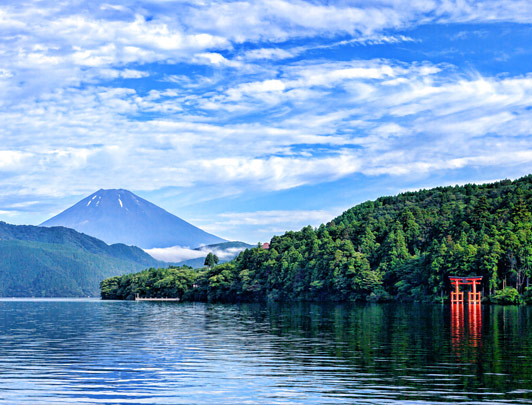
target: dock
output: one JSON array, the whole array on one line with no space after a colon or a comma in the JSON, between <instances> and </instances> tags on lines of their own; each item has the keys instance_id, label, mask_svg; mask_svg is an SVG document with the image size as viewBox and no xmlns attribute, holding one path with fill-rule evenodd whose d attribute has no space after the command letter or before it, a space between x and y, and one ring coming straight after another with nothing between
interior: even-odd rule
<instances>
[{"instance_id":1,"label":"dock","mask_svg":"<svg viewBox=\"0 0 532 405\"><path fill-rule=\"evenodd\" d=\"M178 298L165 298L167 297L161 298L143 298L138 295L140 294L136 294L135 299L135 301L155 301L160 302L164 301L169 302L177 302L181 300Z\"/></svg>"}]
</instances>

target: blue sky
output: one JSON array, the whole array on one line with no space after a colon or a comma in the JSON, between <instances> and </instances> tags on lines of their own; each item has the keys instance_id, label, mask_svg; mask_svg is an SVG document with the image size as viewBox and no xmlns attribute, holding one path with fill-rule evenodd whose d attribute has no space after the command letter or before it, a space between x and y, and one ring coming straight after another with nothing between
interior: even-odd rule
<instances>
[{"instance_id":1,"label":"blue sky","mask_svg":"<svg viewBox=\"0 0 532 405\"><path fill-rule=\"evenodd\" d=\"M532 5L531 1L405 0L355 1L122 1L61 2L45 1L0 2L0 220L18 224L38 224L100 188L126 188L204 229L225 238L253 243L270 239L271 235L328 221L348 208L369 199L432 186L515 178L532 172Z\"/></svg>"}]
</instances>

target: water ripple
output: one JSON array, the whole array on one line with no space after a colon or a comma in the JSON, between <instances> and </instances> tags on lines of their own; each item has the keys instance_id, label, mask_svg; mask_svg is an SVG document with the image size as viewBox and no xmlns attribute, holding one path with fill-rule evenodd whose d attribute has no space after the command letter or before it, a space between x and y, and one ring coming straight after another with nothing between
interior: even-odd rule
<instances>
[{"instance_id":1,"label":"water ripple","mask_svg":"<svg viewBox=\"0 0 532 405\"><path fill-rule=\"evenodd\" d=\"M467 320L456 331L449 308L436 306L402 305L295 305L289 306L108 302L93 300L0 300L0 403L34 404L38 403L211 404L215 403L286 404L350 403L355 404L532 403L532 322L530 308L509 309L494 307L484 308L481 318L475 318L475 329L468 329Z\"/></svg>"}]
</instances>

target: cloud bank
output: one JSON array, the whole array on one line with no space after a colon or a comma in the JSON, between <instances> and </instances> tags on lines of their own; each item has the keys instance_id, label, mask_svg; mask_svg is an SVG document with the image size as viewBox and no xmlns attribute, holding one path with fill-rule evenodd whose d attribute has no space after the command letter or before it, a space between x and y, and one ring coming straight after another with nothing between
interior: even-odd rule
<instances>
[{"instance_id":1,"label":"cloud bank","mask_svg":"<svg viewBox=\"0 0 532 405\"><path fill-rule=\"evenodd\" d=\"M197 249L192 249L187 247L173 246L174 247L145 249L145 251L153 257L158 260L175 263L192 259L206 257L208 253L213 253L222 261L228 260L236 256L241 251L245 250L245 248L235 247L228 248L216 247L209 247L205 246Z\"/></svg>"},{"instance_id":2,"label":"cloud bank","mask_svg":"<svg viewBox=\"0 0 532 405\"><path fill-rule=\"evenodd\" d=\"M489 73L428 57L399 59L384 52L362 53L362 48L393 50L407 46L424 46L424 38L415 33L416 27L461 24L461 28L481 24L532 24L532 5L529 1L403 0L314 2L277 0L273 1L205 2L170 1L62 3L24 1L0 6L0 185L0 211L10 217L29 209L13 205L21 201L41 201L34 209L56 210L66 196L86 194L100 188L205 190L203 199L221 195L232 198L247 193L266 193L335 181L355 175L418 177L440 172L470 169L485 170L497 166L527 168L532 162L532 74L525 69L515 73ZM469 36L456 31L450 41L464 40Z\"/></svg>"}]
</instances>

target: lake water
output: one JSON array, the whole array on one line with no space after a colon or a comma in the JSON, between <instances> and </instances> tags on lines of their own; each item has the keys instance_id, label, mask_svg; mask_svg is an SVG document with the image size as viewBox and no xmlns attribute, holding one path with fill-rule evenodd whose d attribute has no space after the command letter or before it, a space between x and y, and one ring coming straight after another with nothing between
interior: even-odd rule
<instances>
[{"instance_id":1,"label":"lake water","mask_svg":"<svg viewBox=\"0 0 532 405\"><path fill-rule=\"evenodd\" d=\"M532 307L460 307L406 304L340 305L216 305L193 303L109 302L94 300L4 300L0 301L0 403L130 403L147 404L286 403L421 404L444 403L532 403Z\"/></svg>"}]
</instances>

